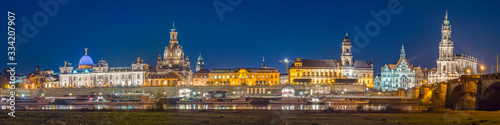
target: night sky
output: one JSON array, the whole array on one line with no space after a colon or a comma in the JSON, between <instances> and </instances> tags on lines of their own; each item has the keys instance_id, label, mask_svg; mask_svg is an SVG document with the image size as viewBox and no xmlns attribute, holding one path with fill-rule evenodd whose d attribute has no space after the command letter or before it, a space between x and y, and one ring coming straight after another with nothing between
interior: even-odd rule
<instances>
[{"instance_id":1,"label":"night sky","mask_svg":"<svg viewBox=\"0 0 500 125\"><path fill-rule=\"evenodd\" d=\"M42 69L52 69L59 73L58 67L64 65L64 61L68 61L77 67L79 59L84 55L84 48L88 48L88 55L92 57L95 63L101 59L106 60L111 67L128 66L139 57L152 66L156 65L157 55L162 53L169 42L169 33L173 20L179 33L178 37L179 43L190 58L192 70L195 70L197 56L201 53L208 69L223 68L255 68L260 67L263 55L268 66L277 68L284 73L286 65L277 61L286 58L292 60L298 57L305 59L340 59L341 43L347 31L352 41L357 33L354 29L358 27L364 31L366 24L372 21L378 22L369 12L387 10L388 1L371 0L363 1L341 0L320 0L313 2L294 0L243 0L232 5L225 0L153 0L149 2L131 1L95 0L94 1L74 0L59 6L59 11L53 17L49 16L46 24L35 28L39 31L29 38L23 35L24 18L33 23L33 15L43 11L36 1L20 0L2 0L0 4L1 11L5 13L9 10L16 13L16 21L17 37L26 37L27 41L21 43L19 38L17 48L18 74L32 72L38 63ZM495 62L496 53L500 53L500 8L500 1L414 0L401 0L400 5L403 10L398 14L392 14L390 22L385 27L381 26L378 34L368 38L372 41L364 45L360 45L353 41L353 46L357 46L361 51L352 54L355 60L374 60L374 72L379 73L383 64L394 64L398 62L402 41L404 43L408 59L412 65L431 68L435 67L438 56L438 44L441 38L441 28L447 8L452 29L452 40L455 44L454 53L476 56L479 65L485 65L488 73ZM214 1L233 9L222 14L223 19L217 14ZM7 55L0 54L1 62L0 66L6 67ZM7 15L4 14L0 23L7 30ZM5 40L1 46L6 54L7 45ZM7 39L7 32L3 31L1 36Z\"/></svg>"}]
</instances>

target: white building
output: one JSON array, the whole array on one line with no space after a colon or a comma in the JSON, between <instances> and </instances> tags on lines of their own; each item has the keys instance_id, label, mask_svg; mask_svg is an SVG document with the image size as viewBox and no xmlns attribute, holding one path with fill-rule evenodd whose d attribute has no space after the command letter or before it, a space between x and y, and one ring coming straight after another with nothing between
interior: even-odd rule
<instances>
[{"instance_id":1,"label":"white building","mask_svg":"<svg viewBox=\"0 0 500 125\"><path fill-rule=\"evenodd\" d=\"M75 68L66 62L64 66L60 67L60 71L59 80L61 88L71 88L94 87L128 87L143 86L145 79L145 75L148 70L148 64L143 63L143 60L139 58L138 59L137 63L133 63L131 67L109 67L107 62L101 59L95 66L91 57L87 55L87 48L85 54L80 60L79 63L78 68L74 69Z\"/></svg>"},{"instance_id":2,"label":"white building","mask_svg":"<svg viewBox=\"0 0 500 125\"><path fill-rule=\"evenodd\" d=\"M442 38L439 44L439 58L436 60L437 64L437 72L429 72L428 83L431 84L441 82L453 79L457 79L460 75L469 74L477 74L477 60L475 57L469 56L462 54L454 54L453 51L454 47L454 43L451 39L451 27L450 23L448 19L448 12L446 12L444 23L442 26Z\"/></svg>"},{"instance_id":3,"label":"white building","mask_svg":"<svg viewBox=\"0 0 500 125\"><path fill-rule=\"evenodd\" d=\"M380 77L377 76L374 81L374 88L378 90L385 91L396 91L401 88L406 89L413 87L415 87L415 73L416 71L406 58L405 49L404 51L404 46L402 46L401 52L399 60L397 64L385 64L381 69L381 73Z\"/></svg>"}]
</instances>

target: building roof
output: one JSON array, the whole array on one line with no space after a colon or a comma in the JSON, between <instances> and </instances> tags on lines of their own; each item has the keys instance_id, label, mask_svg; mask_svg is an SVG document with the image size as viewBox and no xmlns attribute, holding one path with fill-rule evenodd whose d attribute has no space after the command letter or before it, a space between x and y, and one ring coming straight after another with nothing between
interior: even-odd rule
<instances>
[{"instance_id":1,"label":"building roof","mask_svg":"<svg viewBox=\"0 0 500 125\"><path fill-rule=\"evenodd\" d=\"M355 60L354 63L354 67L357 68L372 68L370 65L370 64L363 60Z\"/></svg>"},{"instance_id":2,"label":"building roof","mask_svg":"<svg viewBox=\"0 0 500 125\"><path fill-rule=\"evenodd\" d=\"M386 65L388 68L389 66L389 70L394 70L396 69L399 64L400 66L400 64L403 59L404 58L404 59L408 65L409 65L410 69L414 70L413 64L412 66L408 61L405 56L403 57L400 57L400 58L397 64L385 64L384 67L382 67L381 71L385 70Z\"/></svg>"},{"instance_id":3,"label":"building roof","mask_svg":"<svg viewBox=\"0 0 500 125\"><path fill-rule=\"evenodd\" d=\"M339 60L332 60L326 59L314 60L305 59L301 60L302 62L302 67L338 67L340 65L341 61ZM294 62L291 66L291 67L295 67Z\"/></svg>"},{"instance_id":4,"label":"building roof","mask_svg":"<svg viewBox=\"0 0 500 125\"><path fill-rule=\"evenodd\" d=\"M318 60L313 60L305 59L303 60L302 61L302 67L340 67L341 65L341 60L322 59ZM370 64L363 60L355 60L354 63L354 67L357 68L372 68ZM293 65L292 63L291 67L295 67L294 63Z\"/></svg>"},{"instance_id":5,"label":"building roof","mask_svg":"<svg viewBox=\"0 0 500 125\"><path fill-rule=\"evenodd\" d=\"M89 65L93 66L94 65L93 61L91 57L87 55L83 55L85 56L82 56L79 62L79 65Z\"/></svg>"}]
</instances>

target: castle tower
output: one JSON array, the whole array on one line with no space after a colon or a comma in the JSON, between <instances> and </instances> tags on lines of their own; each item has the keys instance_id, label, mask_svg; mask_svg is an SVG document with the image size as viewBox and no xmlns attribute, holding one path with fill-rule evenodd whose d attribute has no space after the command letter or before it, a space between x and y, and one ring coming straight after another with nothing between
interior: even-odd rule
<instances>
[{"instance_id":1,"label":"castle tower","mask_svg":"<svg viewBox=\"0 0 500 125\"><path fill-rule=\"evenodd\" d=\"M350 38L349 40L348 35L346 32L346 36L342 43L342 52L341 57L342 65L345 66L352 66L353 64L351 49L352 45L351 44Z\"/></svg>"},{"instance_id":2,"label":"castle tower","mask_svg":"<svg viewBox=\"0 0 500 125\"><path fill-rule=\"evenodd\" d=\"M205 69L204 64L203 57L202 59L201 52L200 54L197 61L196 72L200 71L201 69Z\"/></svg>"}]
</instances>

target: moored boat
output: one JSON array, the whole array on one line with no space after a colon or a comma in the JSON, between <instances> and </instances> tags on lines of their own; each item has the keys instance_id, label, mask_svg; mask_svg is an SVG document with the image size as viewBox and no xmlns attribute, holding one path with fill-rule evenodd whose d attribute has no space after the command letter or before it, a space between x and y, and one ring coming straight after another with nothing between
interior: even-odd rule
<instances>
[{"instance_id":1,"label":"moored boat","mask_svg":"<svg viewBox=\"0 0 500 125\"><path fill-rule=\"evenodd\" d=\"M335 98L325 98L324 100L325 104L364 104L369 103L369 100L365 99L355 98L339 98L333 97Z\"/></svg>"},{"instance_id":2,"label":"moored boat","mask_svg":"<svg viewBox=\"0 0 500 125\"><path fill-rule=\"evenodd\" d=\"M51 100L47 99L44 98L46 97L16 97L15 101L14 99L15 105L47 105L49 104ZM11 102L9 98L2 97L0 101L0 105L10 105L10 101Z\"/></svg>"},{"instance_id":3,"label":"moored boat","mask_svg":"<svg viewBox=\"0 0 500 125\"><path fill-rule=\"evenodd\" d=\"M305 104L308 102L303 100L305 99L293 98L283 98L280 100L269 100L269 103L272 104Z\"/></svg>"}]
</instances>

